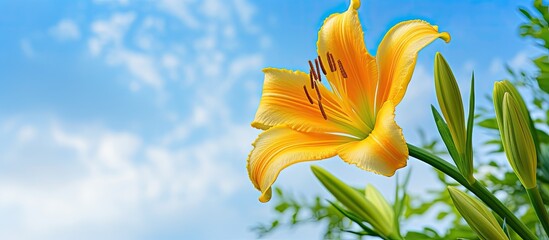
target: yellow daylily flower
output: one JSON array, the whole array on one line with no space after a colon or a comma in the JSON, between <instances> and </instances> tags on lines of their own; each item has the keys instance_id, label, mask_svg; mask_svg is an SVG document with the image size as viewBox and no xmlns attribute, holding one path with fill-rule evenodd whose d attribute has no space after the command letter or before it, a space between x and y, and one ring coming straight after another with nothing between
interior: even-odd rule
<instances>
[{"instance_id":1,"label":"yellow daylily flower","mask_svg":"<svg viewBox=\"0 0 549 240\"><path fill-rule=\"evenodd\" d=\"M396 124L394 112L397 104L402 100L414 69L418 52L437 38L441 38L447 42L451 39L447 32L438 33L438 28L424 21L416 20L402 22L391 28L379 45L376 59L369 54L364 43L362 28L358 16L359 0L352 0L348 10L342 13L333 14L326 19L318 34L318 58L309 62L310 69L309 73L271 68L264 69L265 77L262 97L252 126L264 130L253 144L254 148L248 158L247 167L250 178L255 187L262 193L259 199L262 203L271 199L271 186L284 168L296 163L324 159L338 155L344 161L357 166L362 169L387 176L392 176L397 169L407 166L408 149L400 127Z\"/></svg>"}]
</instances>

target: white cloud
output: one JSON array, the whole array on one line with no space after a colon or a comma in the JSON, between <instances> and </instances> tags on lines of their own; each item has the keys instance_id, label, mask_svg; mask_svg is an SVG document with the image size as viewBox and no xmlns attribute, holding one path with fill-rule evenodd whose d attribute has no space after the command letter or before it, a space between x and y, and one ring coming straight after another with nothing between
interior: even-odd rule
<instances>
[{"instance_id":1,"label":"white cloud","mask_svg":"<svg viewBox=\"0 0 549 240\"><path fill-rule=\"evenodd\" d=\"M227 11L227 9L226 2L221 1L217 0L203 0L202 3L200 10L205 16L211 19L227 19L229 15L227 14L231 11Z\"/></svg>"},{"instance_id":2,"label":"white cloud","mask_svg":"<svg viewBox=\"0 0 549 240\"><path fill-rule=\"evenodd\" d=\"M526 51L521 51L517 53L509 63L509 66L513 69L518 69L523 70L531 66L531 62L529 57Z\"/></svg>"},{"instance_id":3,"label":"white cloud","mask_svg":"<svg viewBox=\"0 0 549 240\"><path fill-rule=\"evenodd\" d=\"M234 5L236 9L237 13L242 23L250 30L255 30L255 26L252 23L252 19L255 13L255 8L246 0L234 0Z\"/></svg>"},{"instance_id":4,"label":"white cloud","mask_svg":"<svg viewBox=\"0 0 549 240\"><path fill-rule=\"evenodd\" d=\"M154 47L160 45L156 38L155 38L159 33L163 33L165 28L165 23L163 19L151 16L147 16L142 22L136 34L135 39L136 43L141 49L146 50L153 50Z\"/></svg>"},{"instance_id":5,"label":"white cloud","mask_svg":"<svg viewBox=\"0 0 549 240\"><path fill-rule=\"evenodd\" d=\"M489 71L489 72L491 75L502 74L500 73L504 70L503 66L503 63L501 59L499 58L494 58L490 64Z\"/></svg>"},{"instance_id":6,"label":"white cloud","mask_svg":"<svg viewBox=\"0 0 549 240\"><path fill-rule=\"evenodd\" d=\"M21 177L0 177L0 211L5 219L13 219L12 224L18 227L11 229L0 227L0 237L13 236L23 233L29 234L27 238L58 238L60 234L68 229L86 229L86 226L94 226L100 229L110 229L117 226L140 228L142 223L149 221L144 217L150 214L162 216L175 214L183 216L191 216L207 209L205 202L219 203L234 194L247 181L246 176L236 173L227 156L245 156L249 148L249 142L255 133L247 126L234 125L214 138L209 138L176 148L144 141L143 137L131 132L115 131L99 127L85 128L86 125L71 127L49 121L49 123L33 124L17 122L0 136L0 164L13 174ZM36 162L40 166L46 166L40 158L46 154L65 164L49 167L57 169L39 173L46 181L28 181L27 169L19 167ZM33 143L28 141L9 142L10 137L21 135L21 129L32 129L40 140ZM9 156L23 156L22 152L31 148L36 151L34 157L16 161ZM35 143L48 147L36 147ZM71 176L69 181L62 180Z\"/></svg>"},{"instance_id":7,"label":"white cloud","mask_svg":"<svg viewBox=\"0 0 549 240\"><path fill-rule=\"evenodd\" d=\"M20 47L22 52L27 58L31 58L34 57L35 53L34 49L30 41L31 40L26 39L22 39L20 42Z\"/></svg>"},{"instance_id":8,"label":"white cloud","mask_svg":"<svg viewBox=\"0 0 549 240\"><path fill-rule=\"evenodd\" d=\"M263 59L261 55L259 54L253 54L255 55L250 55L237 58L232 62L229 68L229 74L236 77L240 76L245 73L249 72L249 69L254 69L261 68L262 65L263 67Z\"/></svg>"},{"instance_id":9,"label":"white cloud","mask_svg":"<svg viewBox=\"0 0 549 240\"><path fill-rule=\"evenodd\" d=\"M160 0L159 3L159 8L173 15L178 18L190 28L196 28L200 26L199 22L193 14L192 7L188 6L196 1L192 0Z\"/></svg>"},{"instance_id":10,"label":"white cloud","mask_svg":"<svg viewBox=\"0 0 549 240\"><path fill-rule=\"evenodd\" d=\"M36 134L36 131L34 127L30 126L22 126L17 134L17 140L21 142L27 142L31 141L35 138Z\"/></svg>"},{"instance_id":11,"label":"white cloud","mask_svg":"<svg viewBox=\"0 0 549 240\"><path fill-rule=\"evenodd\" d=\"M104 55L107 63L113 66L122 66L139 82L133 81L129 82L129 89L134 92L141 90L141 85L152 87L156 90L161 91L164 85L164 81L156 63L157 62L154 55L144 52L129 49L124 42L125 37L127 32L131 27L136 18L136 14L132 12L126 13L114 13L108 20L97 20L92 23L92 27L93 36L89 39L88 46L90 53L95 56L99 56ZM151 18L147 18L144 23L144 28L150 28L163 29L162 22ZM141 43L138 38L138 44L141 44L143 48L148 48L151 43L149 38L143 38Z\"/></svg>"},{"instance_id":12,"label":"white cloud","mask_svg":"<svg viewBox=\"0 0 549 240\"><path fill-rule=\"evenodd\" d=\"M76 40L80 38L80 31L78 26L73 20L69 19L63 19L56 25L51 28L50 29L50 34L57 39L61 41L74 40Z\"/></svg>"},{"instance_id":13,"label":"white cloud","mask_svg":"<svg viewBox=\"0 0 549 240\"><path fill-rule=\"evenodd\" d=\"M397 107L396 117L397 119L397 123L402 127L407 138L412 134L416 134L418 127L418 123L427 123L431 122L432 116L430 108L430 105L434 103L434 94L433 75L427 71L426 67L421 64L417 64L416 66L411 80L403 100ZM419 125L423 128L426 126L422 124L423 126Z\"/></svg>"},{"instance_id":14,"label":"white cloud","mask_svg":"<svg viewBox=\"0 0 549 240\"><path fill-rule=\"evenodd\" d=\"M92 1L96 4L115 4L124 5L128 5L130 1L128 0L94 0Z\"/></svg>"},{"instance_id":15,"label":"white cloud","mask_svg":"<svg viewBox=\"0 0 549 240\"><path fill-rule=\"evenodd\" d=\"M110 19L106 20L97 20L92 23L91 28L93 35L88 42L88 47L90 52L94 55L98 55L102 53L104 47L110 44L117 46L121 45L126 32L135 19L135 14L130 12L128 13L116 13L112 15Z\"/></svg>"},{"instance_id":16,"label":"white cloud","mask_svg":"<svg viewBox=\"0 0 549 240\"><path fill-rule=\"evenodd\" d=\"M463 68L466 73L470 73L474 71L476 64L474 60L468 60L464 62L463 67Z\"/></svg>"},{"instance_id":17,"label":"white cloud","mask_svg":"<svg viewBox=\"0 0 549 240\"><path fill-rule=\"evenodd\" d=\"M152 87L158 90L162 89L164 82L160 74L157 69L155 62L156 62L151 56L143 53L140 53L123 49L117 49L110 52L107 56L107 63L115 66L120 65L124 66L136 79L140 79L142 83Z\"/></svg>"},{"instance_id":18,"label":"white cloud","mask_svg":"<svg viewBox=\"0 0 549 240\"><path fill-rule=\"evenodd\" d=\"M174 79L178 77L178 71L181 65L180 62L179 58L176 55L172 54L164 54L164 56L162 58L162 63L163 67L167 70L170 77Z\"/></svg>"},{"instance_id":19,"label":"white cloud","mask_svg":"<svg viewBox=\"0 0 549 240\"><path fill-rule=\"evenodd\" d=\"M156 89L163 93L177 93L177 102L160 106L159 113L169 115L167 122L153 124L174 124L166 129L149 131L145 134L138 132L64 121L26 122L25 117L0 123L0 166L11 175L0 175L0 213L12 223L7 227L0 227L0 238L28 238L55 239L73 234L95 238L103 232L110 238L131 239L153 227L164 228L164 222L172 225L173 217L190 223L177 222L188 229L205 211L207 216L227 221L224 225L237 226L244 231L253 222L245 218L249 212L240 213L238 204L228 200L246 191L255 194L248 201L256 203L256 193L246 176L245 159L258 132L247 123L234 123L235 116L242 113L240 104L233 103L235 95L258 95L250 89L258 89L257 85L251 86L249 80L244 78L259 75L263 57L252 47L246 46L246 54L241 54L235 46L248 40L247 36L259 36L250 40L263 39L259 33L240 32L244 21L253 26L254 7L240 0L238 9L229 1L165 0L153 3L163 12L153 16L138 11L119 12L120 7L109 8L111 12L91 16L90 33L86 40L88 54L132 76L127 82L131 91L149 88ZM203 216L204 229L189 229L193 232L207 232L208 218ZM129 4L129 1L114 1L96 0L95 3ZM31 43L26 39L25 45L32 51ZM179 80L178 75L187 77ZM234 215L224 215L231 211Z\"/></svg>"}]
</instances>

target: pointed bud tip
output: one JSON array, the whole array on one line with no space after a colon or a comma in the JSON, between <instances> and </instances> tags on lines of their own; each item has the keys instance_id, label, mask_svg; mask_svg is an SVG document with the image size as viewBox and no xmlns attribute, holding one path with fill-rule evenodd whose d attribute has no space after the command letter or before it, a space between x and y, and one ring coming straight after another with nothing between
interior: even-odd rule
<instances>
[{"instance_id":1,"label":"pointed bud tip","mask_svg":"<svg viewBox=\"0 0 549 240\"><path fill-rule=\"evenodd\" d=\"M437 64L442 61L446 61L445 60L443 56L440 52L436 52L435 57L435 64Z\"/></svg>"}]
</instances>

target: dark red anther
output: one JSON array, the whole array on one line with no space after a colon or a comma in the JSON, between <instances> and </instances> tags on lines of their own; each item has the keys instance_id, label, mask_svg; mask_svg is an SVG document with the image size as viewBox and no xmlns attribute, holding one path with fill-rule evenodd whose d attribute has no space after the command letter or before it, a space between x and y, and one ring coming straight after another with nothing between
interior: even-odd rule
<instances>
[{"instance_id":1,"label":"dark red anther","mask_svg":"<svg viewBox=\"0 0 549 240\"><path fill-rule=\"evenodd\" d=\"M319 100L323 99L321 97L321 95L319 89L319 88L317 85L316 88L315 88L318 99Z\"/></svg>"},{"instance_id":2,"label":"dark red anther","mask_svg":"<svg viewBox=\"0 0 549 240\"><path fill-rule=\"evenodd\" d=\"M327 116L325 112L322 104L320 100L318 100L319 108L324 119L327 120Z\"/></svg>"},{"instance_id":3,"label":"dark red anther","mask_svg":"<svg viewBox=\"0 0 549 240\"><path fill-rule=\"evenodd\" d=\"M306 88L306 85L304 85L303 88L307 98L311 104L315 104L314 103L308 92Z\"/></svg>"},{"instance_id":4,"label":"dark red anther","mask_svg":"<svg viewBox=\"0 0 549 240\"><path fill-rule=\"evenodd\" d=\"M341 61L339 60L338 59L338 63L341 73L341 74L343 78L347 78L347 75L343 67L343 65Z\"/></svg>"},{"instance_id":5,"label":"dark red anther","mask_svg":"<svg viewBox=\"0 0 549 240\"><path fill-rule=\"evenodd\" d=\"M328 57L330 65L331 72L333 72L337 71L337 67L336 66L335 61L332 54L330 53L328 53Z\"/></svg>"},{"instance_id":6,"label":"dark red anther","mask_svg":"<svg viewBox=\"0 0 549 240\"><path fill-rule=\"evenodd\" d=\"M318 56L318 60L322 71L325 76L327 73L327 72L324 66L323 67L323 63L320 56Z\"/></svg>"},{"instance_id":7,"label":"dark red anther","mask_svg":"<svg viewBox=\"0 0 549 240\"><path fill-rule=\"evenodd\" d=\"M311 72L314 79L315 80L319 78L316 76L316 74L315 69L311 61L309 60L308 62L310 66L310 72Z\"/></svg>"},{"instance_id":8,"label":"dark red anther","mask_svg":"<svg viewBox=\"0 0 549 240\"><path fill-rule=\"evenodd\" d=\"M318 59L315 59L315 61L316 73L318 77L318 81L321 82L321 78L320 71L319 63Z\"/></svg>"}]
</instances>

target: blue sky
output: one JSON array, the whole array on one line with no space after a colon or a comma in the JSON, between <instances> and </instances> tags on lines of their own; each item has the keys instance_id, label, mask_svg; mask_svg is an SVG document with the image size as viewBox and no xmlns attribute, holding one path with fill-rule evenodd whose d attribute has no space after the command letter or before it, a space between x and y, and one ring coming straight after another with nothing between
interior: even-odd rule
<instances>
[{"instance_id":1,"label":"blue sky","mask_svg":"<svg viewBox=\"0 0 549 240\"><path fill-rule=\"evenodd\" d=\"M273 218L272 205L257 202L259 194L248 180L245 165L247 155L258 132L250 127L261 93L263 67L274 67L307 70L307 60L316 57L316 34L324 19L331 13L346 10L348 2L344 0L319 1L181 0L149 0L39 1L0 1L0 33L0 131L0 238L8 239L118 239L252 239L256 236L248 230L253 224ZM528 58L537 54L531 42L518 38L518 25L522 20L515 1L363 1L359 14L364 28L367 48L374 53L384 33L399 21L418 18L426 20L452 35L449 45L439 40L420 52L414 76L404 101L397 109L397 119L410 143L418 142L417 128L432 129L429 105L435 103L432 72L435 51L440 51L452 66L464 93L468 94L468 83L472 69L476 74L478 96L490 93L494 81L506 77L502 64L522 69L529 68ZM394 180L361 171L334 158L319 163L349 182L357 185L374 184L387 196L392 196ZM305 163L284 171L275 185L306 197L325 192L314 179ZM414 170L411 192L420 193L435 185L429 169L411 158L409 164ZM319 237L318 228L311 227L291 232L278 232L269 238Z\"/></svg>"}]
</instances>

